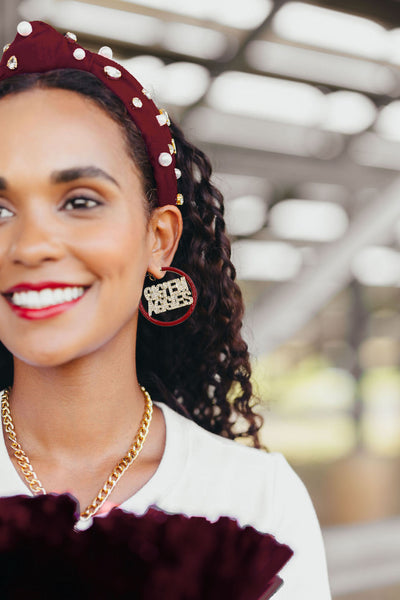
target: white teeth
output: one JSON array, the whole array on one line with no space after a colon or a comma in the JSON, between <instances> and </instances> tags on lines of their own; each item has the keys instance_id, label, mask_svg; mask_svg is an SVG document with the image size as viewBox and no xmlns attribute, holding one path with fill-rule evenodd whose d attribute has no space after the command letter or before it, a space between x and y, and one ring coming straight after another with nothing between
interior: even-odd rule
<instances>
[{"instance_id":1,"label":"white teeth","mask_svg":"<svg viewBox=\"0 0 400 600\"><path fill-rule=\"evenodd\" d=\"M86 288L80 287L66 287L53 289L47 288L40 291L35 291L31 290L26 292L17 292L12 295L11 301L14 305L30 309L39 309L48 307L71 301L78 298L84 294Z\"/></svg>"},{"instance_id":2,"label":"white teeth","mask_svg":"<svg viewBox=\"0 0 400 600\"><path fill-rule=\"evenodd\" d=\"M44 305L44 306L52 304L53 296L52 292L48 289L43 289L36 295L39 299L40 304Z\"/></svg>"},{"instance_id":3,"label":"white teeth","mask_svg":"<svg viewBox=\"0 0 400 600\"><path fill-rule=\"evenodd\" d=\"M58 304L63 302L64 298L62 289L61 289L58 288L53 290L53 298L55 302L56 303Z\"/></svg>"},{"instance_id":4,"label":"white teeth","mask_svg":"<svg viewBox=\"0 0 400 600\"><path fill-rule=\"evenodd\" d=\"M27 304L33 308L38 308L38 307L40 300L40 296L41 295L36 292L32 291L28 291L26 295L27 297Z\"/></svg>"}]
</instances>

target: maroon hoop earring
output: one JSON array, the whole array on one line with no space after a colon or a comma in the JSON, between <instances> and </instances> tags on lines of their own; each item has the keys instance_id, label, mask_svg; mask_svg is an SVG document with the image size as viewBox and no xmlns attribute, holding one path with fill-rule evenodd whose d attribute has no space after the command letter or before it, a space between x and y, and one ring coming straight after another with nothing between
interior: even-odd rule
<instances>
[{"instance_id":1,"label":"maroon hoop earring","mask_svg":"<svg viewBox=\"0 0 400 600\"><path fill-rule=\"evenodd\" d=\"M174 267L162 267L161 270L175 273L181 276L168 281L161 281L145 287L142 294L147 302L148 309L146 311L141 298L139 309L142 315L148 320L154 324L165 327L175 326L183 322L190 317L194 310L197 303L197 291L193 281L185 272ZM157 314L164 313L182 308L185 306L190 306L185 314L171 321L164 321L157 319L152 316L153 313Z\"/></svg>"}]
</instances>

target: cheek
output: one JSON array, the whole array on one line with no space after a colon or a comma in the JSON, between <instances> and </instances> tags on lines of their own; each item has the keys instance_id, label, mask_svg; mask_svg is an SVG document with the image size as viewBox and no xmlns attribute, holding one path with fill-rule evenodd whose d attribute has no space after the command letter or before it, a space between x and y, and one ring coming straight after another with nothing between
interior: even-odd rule
<instances>
[{"instance_id":1,"label":"cheek","mask_svg":"<svg viewBox=\"0 0 400 600\"><path fill-rule=\"evenodd\" d=\"M3 223L0 227L0 266L3 266L3 263L6 263L9 255L10 248L12 248L14 243L15 237L18 233L13 223Z\"/></svg>"},{"instance_id":2,"label":"cheek","mask_svg":"<svg viewBox=\"0 0 400 600\"><path fill-rule=\"evenodd\" d=\"M147 233L145 227L128 219L123 222L113 223L107 228L97 227L93 224L82 233L75 242L71 242L71 251L77 259L84 263L89 270L100 279L112 281L125 278L127 284L143 277L146 271L148 259L147 245Z\"/></svg>"}]
</instances>

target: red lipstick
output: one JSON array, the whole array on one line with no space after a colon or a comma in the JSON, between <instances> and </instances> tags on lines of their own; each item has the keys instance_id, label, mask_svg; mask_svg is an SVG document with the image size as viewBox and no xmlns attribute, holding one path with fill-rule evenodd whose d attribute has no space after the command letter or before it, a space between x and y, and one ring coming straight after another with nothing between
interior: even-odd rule
<instances>
[{"instance_id":1,"label":"red lipstick","mask_svg":"<svg viewBox=\"0 0 400 600\"><path fill-rule=\"evenodd\" d=\"M53 282L47 281L49 282L39 282L35 283L29 282L23 282L16 285L4 291L2 295L7 295L12 294L17 292L28 291L40 291L47 288L50 289L62 288L71 287L88 287L87 285L77 284L77 283Z\"/></svg>"},{"instance_id":2,"label":"red lipstick","mask_svg":"<svg viewBox=\"0 0 400 600\"><path fill-rule=\"evenodd\" d=\"M20 317L29 320L36 320L49 318L55 316L64 312L79 302L84 296L80 296L80 297L71 301L56 305L38 309L34 309L22 307L14 305L10 302L8 302L13 311Z\"/></svg>"}]
</instances>

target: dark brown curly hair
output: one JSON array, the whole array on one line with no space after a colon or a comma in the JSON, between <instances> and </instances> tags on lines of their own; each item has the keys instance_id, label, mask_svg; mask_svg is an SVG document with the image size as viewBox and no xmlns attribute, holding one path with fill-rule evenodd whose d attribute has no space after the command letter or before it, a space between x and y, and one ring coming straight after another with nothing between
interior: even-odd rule
<instances>
[{"instance_id":1,"label":"dark brown curly hair","mask_svg":"<svg viewBox=\"0 0 400 600\"><path fill-rule=\"evenodd\" d=\"M247 346L241 335L243 304L241 293L235 279L235 269L230 260L230 243L225 231L223 197L211 182L211 165L204 153L188 141L176 124L171 124L171 132L177 147L177 165L183 174L177 185L185 200L182 209L183 233L172 265L183 270L194 280L198 294L198 304L193 314L188 320L176 327L158 327L139 316L137 342L137 370L139 380L156 399L164 402L192 419L207 430L228 438L250 437L256 447L260 446L258 434L263 419L253 411L254 401L250 379L251 371ZM49 72L15 76L0 83L0 97L34 88L53 88L74 91L88 97L107 112L120 126L126 141L129 154L141 172L150 215L157 205L157 189L142 137L120 99L92 74L75 69L61 69ZM2 344L0 350L0 386L12 385L13 377L12 356Z\"/></svg>"}]
</instances>

